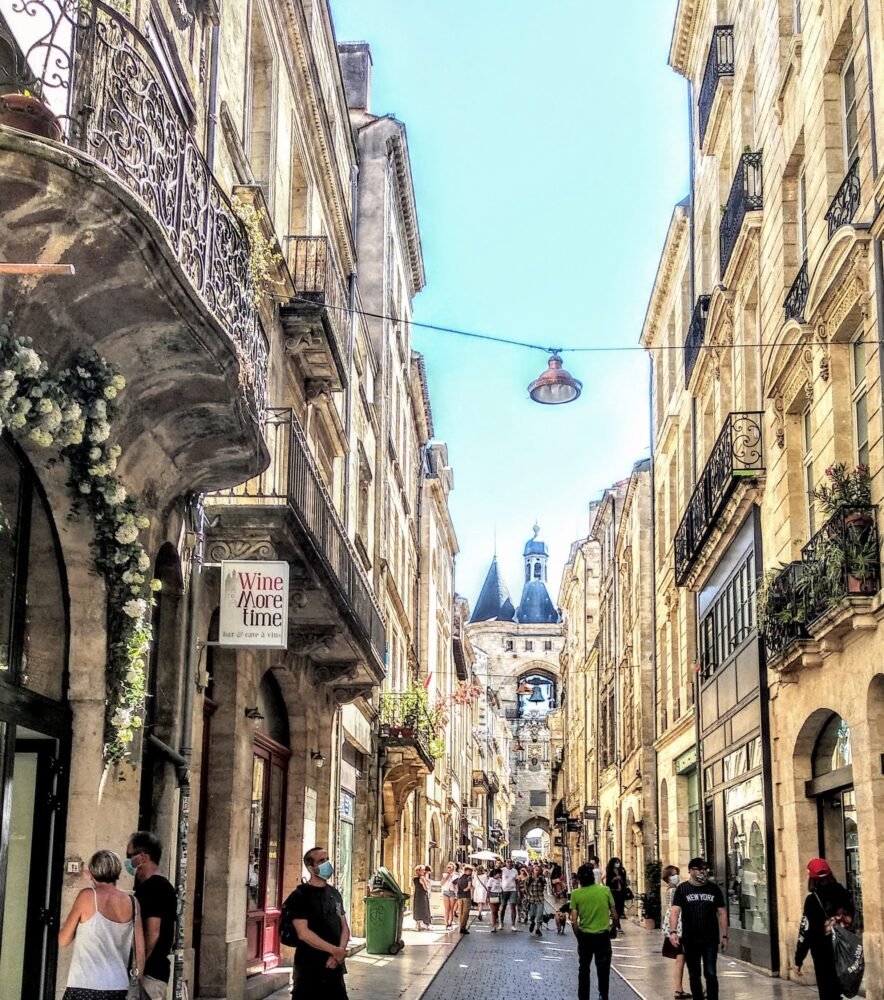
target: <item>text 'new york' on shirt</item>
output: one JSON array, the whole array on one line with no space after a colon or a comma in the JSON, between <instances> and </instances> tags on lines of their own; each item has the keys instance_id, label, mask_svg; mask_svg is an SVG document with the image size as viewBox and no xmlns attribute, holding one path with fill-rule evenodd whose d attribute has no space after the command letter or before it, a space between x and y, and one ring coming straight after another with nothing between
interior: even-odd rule
<instances>
[{"instance_id":1,"label":"text 'new york' on shirt","mask_svg":"<svg viewBox=\"0 0 884 1000\"><path fill-rule=\"evenodd\" d=\"M717 884L709 882L704 885L694 885L688 880L678 885L673 895L672 905L680 907L682 923L682 938L687 943L704 943L717 942L720 936L718 918L718 909L726 907L722 891Z\"/></svg>"}]
</instances>

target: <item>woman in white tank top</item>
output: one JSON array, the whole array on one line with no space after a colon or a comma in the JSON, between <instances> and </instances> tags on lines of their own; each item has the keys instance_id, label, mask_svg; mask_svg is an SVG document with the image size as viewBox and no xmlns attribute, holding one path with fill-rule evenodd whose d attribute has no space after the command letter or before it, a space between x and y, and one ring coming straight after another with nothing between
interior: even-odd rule
<instances>
[{"instance_id":1,"label":"woman in white tank top","mask_svg":"<svg viewBox=\"0 0 884 1000\"><path fill-rule=\"evenodd\" d=\"M82 890L78 895L59 933L59 943L62 948L74 943L74 950L63 1000L128 1000L130 955L134 944L136 965L140 976L144 955L144 940L140 917L134 897L115 888L123 867L117 854L108 850L100 850L93 855L88 866L94 886Z\"/></svg>"}]
</instances>

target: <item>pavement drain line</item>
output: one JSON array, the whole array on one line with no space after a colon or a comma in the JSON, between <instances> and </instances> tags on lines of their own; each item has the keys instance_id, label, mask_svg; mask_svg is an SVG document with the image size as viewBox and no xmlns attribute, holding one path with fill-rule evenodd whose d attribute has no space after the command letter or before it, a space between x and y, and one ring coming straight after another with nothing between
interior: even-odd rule
<instances>
[{"instance_id":1,"label":"pavement drain line","mask_svg":"<svg viewBox=\"0 0 884 1000\"><path fill-rule=\"evenodd\" d=\"M432 975L428 982L422 984L412 983L400 996L400 1000L421 1000L425 993L431 988L439 974L445 967L448 961L455 953L463 940L463 936L458 934L458 939L439 966Z\"/></svg>"},{"instance_id":2,"label":"pavement drain line","mask_svg":"<svg viewBox=\"0 0 884 1000\"><path fill-rule=\"evenodd\" d=\"M612 970L636 995L641 1000L650 1000L636 988L634 984L629 981L616 967L612 965Z\"/></svg>"}]
</instances>

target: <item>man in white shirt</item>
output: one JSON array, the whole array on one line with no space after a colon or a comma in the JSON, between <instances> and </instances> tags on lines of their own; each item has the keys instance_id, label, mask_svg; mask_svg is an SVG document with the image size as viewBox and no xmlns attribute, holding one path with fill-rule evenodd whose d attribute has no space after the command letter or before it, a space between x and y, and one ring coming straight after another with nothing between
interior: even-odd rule
<instances>
[{"instance_id":1,"label":"man in white shirt","mask_svg":"<svg viewBox=\"0 0 884 1000\"><path fill-rule=\"evenodd\" d=\"M507 908L509 906L511 918L511 931L517 931L516 916L518 899L517 880L517 873L512 859L507 859L501 871L501 893L500 916L500 926L503 930Z\"/></svg>"}]
</instances>

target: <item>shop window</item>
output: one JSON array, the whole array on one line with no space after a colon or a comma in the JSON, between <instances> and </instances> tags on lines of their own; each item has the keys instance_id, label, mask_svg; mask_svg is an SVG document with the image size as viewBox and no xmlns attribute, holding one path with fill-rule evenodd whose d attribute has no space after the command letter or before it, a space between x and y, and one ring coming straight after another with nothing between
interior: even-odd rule
<instances>
[{"instance_id":1,"label":"shop window","mask_svg":"<svg viewBox=\"0 0 884 1000\"><path fill-rule=\"evenodd\" d=\"M767 869L764 832L765 824L762 791L762 776L758 774L727 789L725 793L725 803L727 839L727 897L730 925L744 930L766 935L769 930Z\"/></svg>"}]
</instances>

